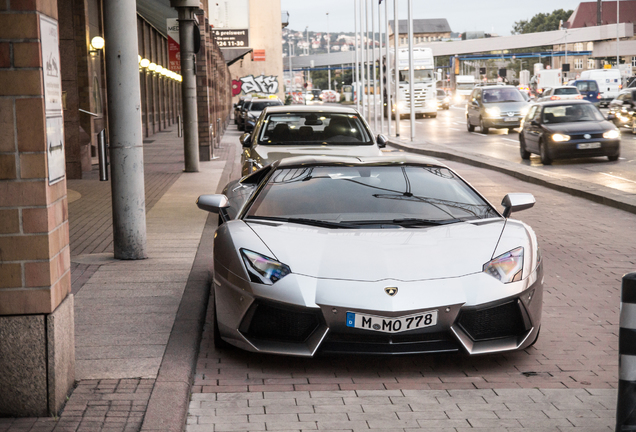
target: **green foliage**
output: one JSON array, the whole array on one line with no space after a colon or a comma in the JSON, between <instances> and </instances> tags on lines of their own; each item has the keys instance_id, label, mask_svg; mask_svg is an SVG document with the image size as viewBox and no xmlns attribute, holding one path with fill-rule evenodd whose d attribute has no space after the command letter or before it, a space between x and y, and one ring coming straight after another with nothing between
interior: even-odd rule
<instances>
[{"instance_id":1,"label":"green foliage","mask_svg":"<svg viewBox=\"0 0 636 432\"><path fill-rule=\"evenodd\" d=\"M565 11L561 8L550 13L538 13L529 20L523 20L515 22L511 34L522 34L558 30L560 19L564 22L570 17L573 12L572 10Z\"/></svg>"}]
</instances>

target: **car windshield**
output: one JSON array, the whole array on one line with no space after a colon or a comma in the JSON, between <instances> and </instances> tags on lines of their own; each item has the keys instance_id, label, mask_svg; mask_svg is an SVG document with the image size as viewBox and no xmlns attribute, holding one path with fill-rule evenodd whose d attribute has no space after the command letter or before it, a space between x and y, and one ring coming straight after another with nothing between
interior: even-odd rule
<instances>
[{"instance_id":1,"label":"car windshield","mask_svg":"<svg viewBox=\"0 0 636 432\"><path fill-rule=\"evenodd\" d=\"M463 90L472 90L475 86L475 84L473 83L457 83L456 85L456 89Z\"/></svg>"},{"instance_id":2,"label":"car windshield","mask_svg":"<svg viewBox=\"0 0 636 432\"><path fill-rule=\"evenodd\" d=\"M578 95L579 93L578 89L573 87L571 88L559 88L555 89L554 94L557 95Z\"/></svg>"},{"instance_id":3,"label":"car windshield","mask_svg":"<svg viewBox=\"0 0 636 432\"><path fill-rule=\"evenodd\" d=\"M252 102L249 108L249 111L262 111L265 107L270 106L277 106L282 105L282 102L278 101L259 101L257 102Z\"/></svg>"},{"instance_id":4,"label":"car windshield","mask_svg":"<svg viewBox=\"0 0 636 432\"><path fill-rule=\"evenodd\" d=\"M421 82L429 82L433 80L434 76L434 71L431 69L419 69L414 71L414 83ZM409 83L409 70L400 70L399 72L400 82Z\"/></svg>"},{"instance_id":5,"label":"car windshield","mask_svg":"<svg viewBox=\"0 0 636 432\"><path fill-rule=\"evenodd\" d=\"M577 82L576 85L579 91L584 92L590 91L594 92L598 91L598 87L596 82L594 81L584 81L582 82Z\"/></svg>"},{"instance_id":6,"label":"car windshield","mask_svg":"<svg viewBox=\"0 0 636 432\"><path fill-rule=\"evenodd\" d=\"M445 94L444 90L438 89L437 92L437 96L440 97L446 97L446 92Z\"/></svg>"},{"instance_id":7,"label":"car windshield","mask_svg":"<svg viewBox=\"0 0 636 432\"><path fill-rule=\"evenodd\" d=\"M258 144L267 145L313 145L317 144L342 145L372 145L373 141L368 130L361 120L358 114L350 114L327 112L291 112L287 113L271 113L265 119L259 133Z\"/></svg>"},{"instance_id":8,"label":"car windshield","mask_svg":"<svg viewBox=\"0 0 636 432\"><path fill-rule=\"evenodd\" d=\"M515 88L489 88L483 90L483 96L482 98L484 103L490 103L513 102L524 102L525 100L518 90Z\"/></svg>"},{"instance_id":9,"label":"car windshield","mask_svg":"<svg viewBox=\"0 0 636 432\"><path fill-rule=\"evenodd\" d=\"M471 188L450 169L436 166L322 166L303 168L282 168L275 171L247 213L246 218L300 219L347 225L382 223L413 226L423 226L450 223L466 220L498 217L497 212Z\"/></svg>"},{"instance_id":10,"label":"car windshield","mask_svg":"<svg viewBox=\"0 0 636 432\"><path fill-rule=\"evenodd\" d=\"M605 119L598 109L591 104L578 104L550 106L546 106L543 111L543 122L547 124L560 123L587 121L601 121Z\"/></svg>"}]
</instances>

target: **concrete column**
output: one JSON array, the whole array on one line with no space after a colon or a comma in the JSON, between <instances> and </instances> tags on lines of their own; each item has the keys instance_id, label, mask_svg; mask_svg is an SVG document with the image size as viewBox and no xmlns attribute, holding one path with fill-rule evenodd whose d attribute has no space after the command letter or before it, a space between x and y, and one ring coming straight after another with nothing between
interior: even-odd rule
<instances>
[{"instance_id":1,"label":"concrete column","mask_svg":"<svg viewBox=\"0 0 636 432\"><path fill-rule=\"evenodd\" d=\"M61 89L57 0L40 0L36 2L5 2L0 13L0 137L0 417L57 415L74 384L74 340L73 301L71 285L68 212L64 154L64 122L61 102Z\"/></svg>"},{"instance_id":2,"label":"concrete column","mask_svg":"<svg viewBox=\"0 0 636 432\"><path fill-rule=\"evenodd\" d=\"M194 8L184 7L178 7L178 14L180 45L181 73L183 81L181 86L183 110L184 146L185 172L199 172L199 153L198 130L197 107L197 94L194 46L194 27L196 24L194 20Z\"/></svg>"},{"instance_id":3,"label":"concrete column","mask_svg":"<svg viewBox=\"0 0 636 432\"><path fill-rule=\"evenodd\" d=\"M110 0L103 3L106 63L108 90L108 107L113 221L114 256L118 259L146 259L146 225L143 154L143 137L141 121L141 100L138 70L138 46L136 4L133 0Z\"/></svg>"}]
</instances>

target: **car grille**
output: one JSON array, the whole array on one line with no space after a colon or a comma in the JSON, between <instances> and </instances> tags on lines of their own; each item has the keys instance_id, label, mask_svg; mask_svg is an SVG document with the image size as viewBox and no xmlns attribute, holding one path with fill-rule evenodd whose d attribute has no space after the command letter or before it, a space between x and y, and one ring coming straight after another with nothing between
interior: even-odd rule
<instances>
[{"instance_id":1,"label":"car grille","mask_svg":"<svg viewBox=\"0 0 636 432\"><path fill-rule=\"evenodd\" d=\"M251 307L256 309L246 315L246 319L251 319L246 335L249 338L287 342L294 342L298 343L303 342L313 333L320 324L319 311L314 312L296 309L280 305L258 302Z\"/></svg>"},{"instance_id":2,"label":"car grille","mask_svg":"<svg viewBox=\"0 0 636 432\"><path fill-rule=\"evenodd\" d=\"M586 134L576 134L572 135L571 133L570 138L572 140L581 140L585 139L584 136ZM603 133L590 133L591 137L587 139L602 139L603 137Z\"/></svg>"},{"instance_id":3,"label":"car grille","mask_svg":"<svg viewBox=\"0 0 636 432\"><path fill-rule=\"evenodd\" d=\"M527 330L518 301L514 300L507 303L483 309L461 311L458 321L458 325L475 341L518 336Z\"/></svg>"}]
</instances>

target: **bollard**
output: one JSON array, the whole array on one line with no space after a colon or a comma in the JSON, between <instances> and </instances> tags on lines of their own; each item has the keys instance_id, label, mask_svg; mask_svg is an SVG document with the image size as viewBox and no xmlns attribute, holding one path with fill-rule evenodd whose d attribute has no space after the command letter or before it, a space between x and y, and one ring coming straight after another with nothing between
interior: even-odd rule
<instances>
[{"instance_id":1,"label":"bollard","mask_svg":"<svg viewBox=\"0 0 636 432\"><path fill-rule=\"evenodd\" d=\"M218 138L215 144L215 148L220 148L220 141L222 133L221 132L221 118L217 118L217 136Z\"/></svg>"},{"instance_id":2,"label":"bollard","mask_svg":"<svg viewBox=\"0 0 636 432\"><path fill-rule=\"evenodd\" d=\"M619 339L619 381L615 432L636 431L636 273L630 273L623 276L622 281Z\"/></svg>"},{"instance_id":3,"label":"bollard","mask_svg":"<svg viewBox=\"0 0 636 432\"><path fill-rule=\"evenodd\" d=\"M178 135L178 137L182 137L183 136L182 119L181 115L178 115L177 117L178 131L177 129Z\"/></svg>"},{"instance_id":4,"label":"bollard","mask_svg":"<svg viewBox=\"0 0 636 432\"><path fill-rule=\"evenodd\" d=\"M100 181L108 181L108 169L107 146L105 140L105 129L104 129L98 133L98 155L99 171L99 175Z\"/></svg>"}]
</instances>

